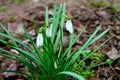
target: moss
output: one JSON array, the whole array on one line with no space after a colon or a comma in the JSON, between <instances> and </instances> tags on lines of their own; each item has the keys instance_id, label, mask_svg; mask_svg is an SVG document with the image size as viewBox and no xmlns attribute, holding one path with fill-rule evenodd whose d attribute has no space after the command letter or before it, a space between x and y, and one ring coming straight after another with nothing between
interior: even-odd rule
<instances>
[{"instance_id":1,"label":"moss","mask_svg":"<svg viewBox=\"0 0 120 80\"><path fill-rule=\"evenodd\" d=\"M0 12L4 12L10 9L6 6L0 6Z\"/></svg>"},{"instance_id":2,"label":"moss","mask_svg":"<svg viewBox=\"0 0 120 80\"><path fill-rule=\"evenodd\" d=\"M14 16L11 16L8 18L8 22L14 22L16 20Z\"/></svg>"},{"instance_id":3,"label":"moss","mask_svg":"<svg viewBox=\"0 0 120 80\"><path fill-rule=\"evenodd\" d=\"M91 5L97 8L98 7L107 7L111 5L106 3L102 1L100 2L90 2Z\"/></svg>"},{"instance_id":4,"label":"moss","mask_svg":"<svg viewBox=\"0 0 120 80\"><path fill-rule=\"evenodd\" d=\"M118 12L120 12L120 6L116 6L118 7L113 7L114 10Z\"/></svg>"},{"instance_id":5,"label":"moss","mask_svg":"<svg viewBox=\"0 0 120 80\"><path fill-rule=\"evenodd\" d=\"M21 4L21 3L25 1L23 0L13 0L13 4L14 3L17 5Z\"/></svg>"}]
</instances>

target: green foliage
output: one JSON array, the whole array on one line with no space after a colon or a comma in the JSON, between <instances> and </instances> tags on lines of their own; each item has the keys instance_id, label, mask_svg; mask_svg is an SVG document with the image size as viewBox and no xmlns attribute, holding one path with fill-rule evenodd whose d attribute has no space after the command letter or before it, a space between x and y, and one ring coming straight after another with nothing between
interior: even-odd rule
<instances>
[{"instance_id":1,"label":"green foliage","mask_svg":"<svg viewBox=\"0 0 120 80\"><path fill-rule=\"evenodd\" d=\"M120 12L120 6L115 6L117 7L113 7L114 10L118 12Z\"/></svg>"},{"instance_id":2,"label":"green foliage","mask_svg":"<svg viewBox=\"0 0 120 80\"><path fill-rule=\"evenodd\" d=\"M110 65L112 65L113 61L114 60L108 59L105 61Z\"/></svg>"},{"instance_id":3,"label":"green foliage","mask_svg":"<svg viewBox=\"0 0 120 80\"><path fill-rule=\"evenodd\" d=\"M89 2L94 8L103 7L109 7L111 9L117 11L115 12L120 12L120 6L119 5L115 5L118 3L114 4L115 0L111 0L101 1L97 1L89 0ZM106 3L106 1L107 1L107 2Z\"/></svg>"},{"instance_id":4,"label":"green foliage","mask_svg":"<svg viewBox=\"0 0 120 80\"><path fill-rule=\"evenodd\" d=\"M8 10L10 9L6 6L0 6L0 12L3 12Z\"/></svg>"},{"instance_id":5,"label":"green foliage","mask_svg":"<svg viewBox=\"0 0 120 80\"><path fill-rule=\"evenodd\" d=\"M16 20L14 16L11 16L8 18L8 22L14 22Z\"/></svg>"},{"instance_id":6,"label":"green foliage","mask_svg":"<svg viewBox=\"0 0 120 80\"><path fill-rule=\"evenodd\" d=\"M120 20L120 16L119 15L115 17L118 18L116 19Z\"/></svg>"},{"instance_id":7,"label":"green foliage","mask_svg":"<svg viewBox=\"0 0 120 80\"><path fill-rule=\"evenodd\" d=\"M79 74L83 75L84 76L86 80L93 80L94 79L95 69L92 67L95 67L103 64L100 64L104 62L104 64L107 64L106 57L104 54L96 53L94 53L94 54L90 56L87 60L82 62L77 68L72 68L76 70L72 70ZM78 61L75 61L77 62L73 65L76 66L77 65L80 59L80 58L79 56ZM89 55L91 53L86 53L86 55ZM86 56L85 55L85 57L86 57Z\"/></svg>"},{"instance_id":8,"label":"green foliage","mask_svg":"<svg viewBox=\"0 0 120 80\"><path fill-rule=\"evenodd\" d=\"M95 71L94 69L87 69L86 62L82 62L77 68L73 68L73 72L74 71L79 74L85 76L83 77L87 80L90 79L88 80L93 80ZM77 64L78 63L73 64L76 66ZM89 65L88 64L88 66L89 66Z\"/></svg>"},{"instance_id":9,"label":"green foliage","mask_svg":"<svg viewBox=\"0 0 120 80\"><path fill-rule=\"evenodd\" d=\"M13 2L17 5L18 5L24 1L25 0L13 0Z\"/></svg>"},{"instance_id":10,"label":"green foliage","mask_svg":"<svg viewBox=\"0 0 120 80\"><path fill-rule=\"evenodd\" d=\"M89 66L91 66L89 67L95 66L106 60L106 58L104 54L96 53L91 56L90 57L91 62Z\"/></svg>"},{"instance_id":11,"label":"green foliage","mask_svg":"<svg viewBox=\"0 0 120 80\"><path fill-rule=\"evenodd\" d=\"M107 7L111 6L103 1L100 2L90 2L91 5L96 8L99 7Z\"/></svg>"},{"instance_id":12,"label":"green foliage","mask_svg":"<svg viewBox=\"0 0 120 80\"><path fill-rule=\"evenodd\" d=\"M110 38L100 45L99 47L92 51L88 50L86 50L87 47L91 45L107 33L109 29L108 29L104 31L99 34L97 34L98 32L101 28L99 25L90 37L82 47L74 52L72 52L72 48L75 43L80 37L85 30L86 28L85 26L78 35L77 37L74 37L74 32L70 34L70 42L68 48L64 50L63 46L64 32L63 33L64 24L66 17L66 5L60 5L60 7L58 7L58 12L57 10L56 3L54 6L54 13L52 21L50 21L48 13L48 9L46 6L45 21L45 26L44 24L42 28L40 28L40 32L42 33L43 37L43 46L39 48L37 47L36 42L32 39L27 30L23 27L27 39L29 39L33 47L33 49L32 49L27 45L21 41L11 36L11 35L5 27L5 26L0 23L0 25L5 32L6 33L1 33L0 31L0 36L6 37L12 41L12 43L10 43L4 40L0 39L0 42L5 44L18 51L19 53L20 54L15 54L6 50L2 48L0 48L0 51L4 52L6 54L0 54L1 55L7 58L9 58L15 60L24 64L27 68L29 72L30 73L26 73L18 71L12 71L21 74L27 78L31 80L65 80L69 77L67 76L71 76L79 80L85 80L82 75L87 76L86 74L93 76L94 71L92 71L92 75L86 68L84 71L84 65L85 67L86 63L85 61L91 56L108 41ZM51 37L47 37L46 32L46 27L47 29L50 25L51 23L53 28L52 32L52 36ZM80 67L80 73L81 71L83 73L79 75L75 73L76 71L75 69L79 69ZM25 50L23 50L20 46L24 47ZM90 53L87 55L85 54ZM41 50L42 48L42 52ZM5 71L7 71L6 69ZM77 70L78 72L79 70ZM81 58L82 57L84 58ZM92 57L91 58L92 60Z\"/></svg>"},{"instance_id":13,"label":"green foliage","mask_svg":"<svg viewBox=\"0 0 120 80\"><path fill-rule=\"evenodd\" d=\"M99 7L111 7L112 9L114 1L115 0L111 0L101 1L89 0L88 0L90 4L96 8Z\"/></svg>"}]
</instances>

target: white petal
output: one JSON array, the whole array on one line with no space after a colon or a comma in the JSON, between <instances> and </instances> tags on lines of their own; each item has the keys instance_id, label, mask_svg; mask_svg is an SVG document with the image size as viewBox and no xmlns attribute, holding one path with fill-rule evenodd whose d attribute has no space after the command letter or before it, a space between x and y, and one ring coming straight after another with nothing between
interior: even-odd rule
<instances>
[{"instance_id":1,"label":"white petal","mask_svg":"<svg viewBox=\"0 0 120 80\"><path fill-rule=\"evenodd\" d=\"M38 34L36 42L37 47L41 47L43 44L43 35L42 34Z\"/></svg>"},{"instance_id":2,"label":"white petal","mask_svg":"<svg viewBox=\"0 0 120 80\"><path fill-rule=\"evenodd\" d=\"M52 23L49 28L46 29L46 33L47 37L51 37L52 35Z\"/></svg>"},{"instance_id":3,"label":"white petal","mask_svg":"<svg viewBox=\"0 0 120 80\"><path fill-rule=\"evenodd\" d=\"M33 2L39 2L39 0L33 0Z\"/></svg>"},{"instance_id":4,"label":"white petal","mask_svg":"<svg viewBox=\"0 0 120 80\"><path fill-rule=\"evenodd\" d=\"M66 23L66 30L70 32L71 33L73 33L73 25L71 21L72 20L68 20Z\"/></svg>"}]
</instances>

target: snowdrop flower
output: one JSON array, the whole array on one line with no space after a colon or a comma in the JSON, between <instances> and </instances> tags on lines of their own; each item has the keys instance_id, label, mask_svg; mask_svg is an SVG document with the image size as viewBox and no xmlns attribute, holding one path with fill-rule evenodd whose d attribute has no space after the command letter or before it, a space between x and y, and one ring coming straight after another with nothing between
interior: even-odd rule
<instances>
[{"instance_id":1,"label":"snowdrop flower","mask_svg":"<svg viewBox=\"0 0 120 80\"><path fill-rule=\"evenodd\" d=\"M43 37L42 33L39 33L37 37L36 42L37 47L41 47L43 44Z\"/></svg>"},{"instance_id":2,"label":"snowdrop flower","mask_svg":"<svg viewBox=\"0 0 120 80\"><path fill-rule=\"evenodd\" d=\"M49 28L46 28L46 33L47 37L51 37L52 35L52 23Z\"/></svg>"},{"instance_id":3,"label":"snowdrop flower","mask_svg":"<svg viewBox=\"0 0 120 80\"><path fill-rule=\"evenodd\" d=\"M36 3L40 1L38 0L33 0L33 2L37 2Z\"/></svg>"},{"instance_id":4,"label":"snowdrop flower","mask_svg":"<svg viewBox=\"0 0 120 80\"><path fill-rule=\"evenodd\" d=\"M73 33L73 25L71 20L67 20L66 25L66 30L70 32L71 33Z\"/></svg>"}]
</instances>

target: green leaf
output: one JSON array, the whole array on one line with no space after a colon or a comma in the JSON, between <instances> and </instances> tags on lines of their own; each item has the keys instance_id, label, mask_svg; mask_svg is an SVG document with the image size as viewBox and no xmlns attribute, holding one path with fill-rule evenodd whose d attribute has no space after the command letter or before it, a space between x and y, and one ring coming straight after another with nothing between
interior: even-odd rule
<instances>
[{"instance_id":1,"label":"green leaf","mask_svg":"<svg viewBox=\"0 0 120 80\"><path fill-rule=\"evenodd\" d=\"M28 32L25 28L23 25L23 27L24 31L26 36L30 41L33 46L36 53L35 55L33 52L33 56L34 55L40 60L42 60L41 56L42 58L42 53L41 52L34 41L31 37ZM36 56L36 54L37 54L37 55Z\"/></svg>"},{"instance_id":2,"label":"green leaf","mask_svg":"<svg viewBox=\"0 0 120 80\"><path fill-rule=\"evenodd\" d=\"M10 33L2 23L0 21L0 25L2 28L7 34L11 39L14 44L14 45L19 46L17 44L13 39L13 38Z\"/></svg>"},{"instance_id":3,"label":"green leaf","mask_svg":"<svg viewBox=\"0 0 120 80\"><path fill-rule=\"evenodd\" d=\"M59 21L61 16L60 15L62 10L62 5L60 5L59 9L58 9L58 14L56 15L56 13L53 14L56 15L55 17L53 18L53 23L52 23L53 31L52 31L52 37L51 38L53 44L55 40L55 36L58 28L59 26ZM56 7L56 6L55 6ZM56 9L56 8L55 9ZM55 12L55 11L54 11Z\"/></svg>"},{"instance_id":4,"label":"green leaf","mask_svg":"<svg viewBox=\"0 0 120 80\"><path fill-rule=\"evenodd\" d=\"M92 40L89 44L90 45L99 39L107 33L109 29L107 29L104 31Z\"/></svg>"},{"instance_id":5,"label":"green leaf","mask_svg":"<svg viewBox=\"0 0 120 80\"><path fill-rule=\"evenodd\" d=\"M105 61L110 65L112 65L113 61L114 60L108 59Z\"/></svg>"},{"instance_id":6,"label":"green leaf","mask_svg":"<svg viewBox=\"0 0 120 80\"><path fill-rule=\"evenodd\" d=\"M101 27L101 25L98 27L97 28L90 37L85 43L79 51L81 51L85 49L89 46L89 44L91 41L95 36L100 29ZM83 53L83 55L84 55L84 54Z\"/></svg>"},{"instance_id":7,"label":"green leaf","mask_svg":"<svg viewBox=\"0 0 120 80\"><path fill-rule=\"evenodd\" d=\"M106 44L104 43L106 43L113 37L111 37L109 38L98 47L92 52L90 53L92 54L87 55L84 59L79 62L79 64L86 60L87 59L92 55L103 46Z\"/></svg>"},{"instance_id":8,"label":"green leaf","mask_svg":"<svg viewBox=\"0 0 120 80\"><path fill-rule=\"evenodd\" d=\"M49 16L48 11L48 7L46 7L45 18L45 23L48 28L49 25Z\"/></svg>"},{"instance_id":9,"label":"green leaf","mask_svg":"<svg viewBox=\"0 0 120 80\"><path fill-rule=\"evenodd\" d=\"M62 74L65 75L63 74L71 76L79 80L86 80L83 78L84 77L73 72L68 71L64 71L57 74L60 75Z\"/></svg>"},{"instance_id":10,"label":"green leaf","mask_svg":"<svg viewBox=\"0 0 120 80\"><path fill-rule=\"evenodd\" d=\"M71 41L72 41L67 49L66 49L61 58L62 61L63 59L66 55L71 49L72 47L75 43L80 37L83 33L85 30L87 26L85 27L84 27L78 35L73 41L71 37ZM73 37L73 34L72 35Z\"/></svg>"},{"instance_id":11,"label":"green leaf","mask_svg":"<svg viewBox=\"0 0 120 80\"><path fill-rule=\"evenodd\" d=\"M7 34L1 33L0 31L0 36L2 36L7 38L11 40L13 40L11 41L15 43L16 44L12 44L17 47L18 47L17 44L18 43L25 47L27 49L31 52L34 53L32 49L30 49L30 47L26 45L26 44L21 41L14 38ZM4 41L0 40L3 42L6 42ZM6 44L8 43L7 41Z\"/></svg>"}]
</instances>

